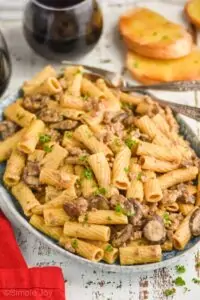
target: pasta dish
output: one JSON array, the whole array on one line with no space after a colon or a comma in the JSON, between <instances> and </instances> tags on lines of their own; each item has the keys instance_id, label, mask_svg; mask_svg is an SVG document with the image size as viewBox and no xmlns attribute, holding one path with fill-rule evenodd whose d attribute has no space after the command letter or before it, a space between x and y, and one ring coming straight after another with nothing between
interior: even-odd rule
<instances>
[{"instance_id":1,"label":"pasta dish","mask_svg":"<svg viewBox=\"0 0 200 300\"><path fill-rule=\"evenodd\" d=\"M82 66L67 66L62 74L57 74L53 66L47 66L31 80L24 83L22 89L24 95L4 109L4 118L0 125L1 140L0 145L0 162L7 161L3 179L5 185L18 202L31 225L50 237L66 250L95 262L104 261L110 265L119 260L121 265L130 265L157 262L162 261L162 251L183 250L193 236L200 236L200 176L198 182L199 159L189 144L179 133L179 127L169 107L163 108L147 96L124 93L117 88L109 87L103 79L98 79L94 82L86 75Z\"/></svg>"}]
</instances>

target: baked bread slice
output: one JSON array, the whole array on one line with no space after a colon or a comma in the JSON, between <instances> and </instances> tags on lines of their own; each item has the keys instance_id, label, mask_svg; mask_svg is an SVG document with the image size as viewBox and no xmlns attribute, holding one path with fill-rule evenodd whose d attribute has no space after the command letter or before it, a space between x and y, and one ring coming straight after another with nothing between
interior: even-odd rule
<instances>
[{"instance_id":1,"label":"baked bread slice","mask_svg":"<svg viewBox=\"0 0 200 300\"><path fill-rule=\"evenodd\" d=\"M186 56L191 52L192 46L192 38L190 34L180 25L171 22L162 16L157 13L150 10L146 8L136 8L121 16L119 23L119 29L124 41L128 48L144 56L152 58L165 59L174 59Z\"/></svg>"},{"instance_id":2,"label":"baked bread slice","mask_svg":"<svg viewBox=\"0 0 200 300\"><path fill-rule=\"evenodd\" d=\"M188 56L174 60L175 59L167 60L153 59L145 57L130 51L127 53L126 64L127 68L135 79L145 84L152 84L162 82L167 82L177 80L200 80L200 49L195 48Z\"/></svg>"},{"instance_id":3,"label":"baked bread slice","mask_svg":"<svg viewBox=\"0 0 200 300\"><path fill-rule=\"evenodd\" d=\"M185 6L185 12L191 23L192 23L198 27L200 28L200 1L198 0L191 0L187 2Z\"/></svg>"}]
</instances>

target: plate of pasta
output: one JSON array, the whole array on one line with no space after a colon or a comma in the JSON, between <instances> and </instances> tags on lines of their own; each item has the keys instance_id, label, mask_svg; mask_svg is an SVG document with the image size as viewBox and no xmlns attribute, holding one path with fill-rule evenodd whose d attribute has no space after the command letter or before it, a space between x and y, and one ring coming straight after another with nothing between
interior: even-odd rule
<instances>
[{"instance_id":1,"label":"plate of pasta","mask_svg":"<svg viewBox=\"0 0 200 300\"><path fill-rule=\"evenodd\" d=\"M1 143L0 141L1 200L3 209L13 215L34 234L54 248L68 257L77 259L83 263L93 264L116 271L121 270L137 271L153 269L170 264L195 246L200 241L200 185L198 180L200 143L190 128L179 116L175 116L169 107L162 108L149 97L141 94L126 94L117 88L109 87L102 78L92 81L86 75L82 66L67 66L61 74L51 66L47 66L32 79L24 83L19 93L4 100L0 105L2 120L0 124Z\"/></svg>"}]
</instances>

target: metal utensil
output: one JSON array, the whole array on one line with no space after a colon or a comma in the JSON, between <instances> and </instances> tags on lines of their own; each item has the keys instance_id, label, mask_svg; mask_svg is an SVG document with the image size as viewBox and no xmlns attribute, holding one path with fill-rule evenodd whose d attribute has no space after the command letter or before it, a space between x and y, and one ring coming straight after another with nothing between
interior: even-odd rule
<instances>
[{"instance_id":1,"label":"metal utensil","mask_svg":"<svg viewBox=\"0 0 200 300\"><path fill-rule=\"evenodd\" d=\"M142 86L144 85L136 86L130 86L121 76L121 74L110 71L96 67L81 64L84 68L85 68L86 72L87 73L95 80L99 78L103 78L107 83L113 87L117 87L126 92L137 92L141 94L150 96L151 98L157 102L163 107L168 106L172 108L176 113L179 113L198 121L200 121L200 108L189 106L184 104L180 104L172 102L162 99L158 98L150 92L146 90L150 86ZM72 65L76 66L80 65L80 64L71 62L66 61L62 61L64 65ZM200 81L192 81L193 85L199 83L198 84L200 88ZM163 83L166 87L166 91L171 89L166 86L169 86L169 83ZM188 80L188 84L190 83ZM153 86L157 86L159 85L155 85Z\"/></svg>"}]
</instances>

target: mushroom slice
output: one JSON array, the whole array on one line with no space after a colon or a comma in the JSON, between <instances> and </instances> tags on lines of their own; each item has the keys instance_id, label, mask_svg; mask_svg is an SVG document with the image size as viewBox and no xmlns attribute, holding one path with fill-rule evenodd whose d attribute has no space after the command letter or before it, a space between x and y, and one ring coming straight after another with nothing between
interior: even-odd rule
<instances>
[{"instance_id":1,"label":"mushroom slice","mask_svg":"<svg viewBox=\"0 0 200 300\"><path fill-rule=\"evenodd\" d=\"M200 234L200 208L199 208L195 210L191 216L190 221L190 229L193 236L199 236Z\"/></svg>"},{"instance_id":2,"label":"mushroom slice","mask_svg":"<svg viewBox=\"0 0 200 300\"><path fill-rule=\"evenodd\" d=\"M145 225L143 229L143 236L150 242L154 244L161 244L165 241L166 237L166 230L164 226L164 224L161 219L156 217L148 221Z\"/></svg>"}]
</instances>

